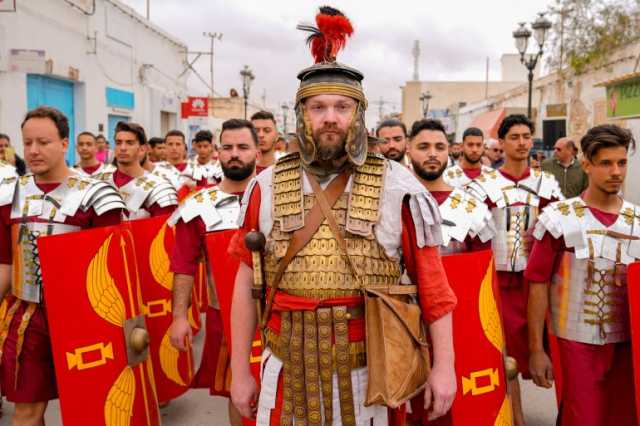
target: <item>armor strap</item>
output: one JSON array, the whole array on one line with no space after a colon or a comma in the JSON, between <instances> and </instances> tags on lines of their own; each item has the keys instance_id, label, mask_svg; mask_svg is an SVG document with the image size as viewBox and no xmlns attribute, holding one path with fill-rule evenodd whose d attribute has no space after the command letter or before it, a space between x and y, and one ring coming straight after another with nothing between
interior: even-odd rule
<instances>
[{"instance_id":1,"label":"armor strap","mask_svg":"<svg viewBox=\"0 0 640 426\"><path fill-rule=\"evenodd\" d=\"M348 329L346 313L346 307L342 306L337 306L332 308L333 312L333 320L335 341L336 363L340 407L342 424L346 426L356 426L351 373L351 369L349 363L349 346Z\"/></svg>"},{"instance_id":2,"label":"armor strap","mask_svg":"<svg viewBox=\"0 0 640 426\"><path fill-rule=\"evenodd\" d=\"M324 220L325 216L319 203L317 201L305 217L304 226L293 233L286 254L280 261L273 280L271 284L271 289L262 319L261 327L263 330L267 323L271 312L274 298L285 271L287 267L296 254L305 247L317 231ZM345 171L337 176L327 187L325 191L319 190L326 198L327 203L332 206L336 203L339 197L343 194L350 176L350 171Z\"/></svg>"},{"instance_id":3,"label":"armor strap","mask_svg":"<svg viewBox=\"0 0 640 426\"><path fill-rule=\"evenodd\" d=\"M291 328L292 328L290 311L283 311L281 314L281 326L279 339L282 350L281 355L283 363L283 400L280 420L280 424L284 426L289 426L293 425L293 402L292 379L290 356Z\"/></svg>"},{"instance_id":4,"label":"armor strap","mask_svg":"<svg viewBox=\"0 0 640 426\"><path fill-rule=\"evenodd\" d=\"M332 349L332 312L331 308L321 308L317 310L318 330L319 362L319 372L321 384L325 424L329 425L333 424L333 373L332 366L333 362Z\"/></svg>"}]
</instances>

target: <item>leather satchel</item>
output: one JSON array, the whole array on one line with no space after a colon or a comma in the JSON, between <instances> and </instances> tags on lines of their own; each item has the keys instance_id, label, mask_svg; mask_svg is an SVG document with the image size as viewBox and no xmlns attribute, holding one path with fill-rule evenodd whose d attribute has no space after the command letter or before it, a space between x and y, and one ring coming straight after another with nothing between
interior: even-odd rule
<instances>
[{"instance_id":1,"label":"leather satchel","mask_svg":"<svg viewBox=\"0 0 640 426\"><path fill-rule=\"evenodd\" d=\"M308 174L309 180L316 196L317 201L355 277L361 284L365 302L366 350L368 373L368 383L365 406L380 404L395 409L416 395L425 388L430 370L430 358L425 327L423 322L419 305L413 303L409 295L393 294L389 291L380 290L378 285L375 290L363 285L361 275L348 254L345 243L330 207L315 177Z\"/></svg>"}]
</instances>

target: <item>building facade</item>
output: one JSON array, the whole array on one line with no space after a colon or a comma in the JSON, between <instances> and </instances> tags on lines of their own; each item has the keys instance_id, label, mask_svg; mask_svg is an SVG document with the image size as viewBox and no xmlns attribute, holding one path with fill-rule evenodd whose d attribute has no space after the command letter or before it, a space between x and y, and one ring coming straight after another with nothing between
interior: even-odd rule
<instances>
[{"instance_id":1,"label":"building facade","mask_svg":"<svg viewBox=\"0 0 640 426\"><path fill-rule=\"evenodd\" d=\"M180 118L180 102L187 96L186 44L168 34L122 3L116 0L16 0L14 9L7 8L0 13L0 131L11 136L17 151L21 153L20 123L28 110L43 105L55 106L69 117L71 127L70 144L67 159L70 164L75 163L75 135L84 130L105 135L112 144L114 128L118 121L135 121L144 126L149 137L162 135L170 129L183 127Z\"/></svg>"}]
</instances>

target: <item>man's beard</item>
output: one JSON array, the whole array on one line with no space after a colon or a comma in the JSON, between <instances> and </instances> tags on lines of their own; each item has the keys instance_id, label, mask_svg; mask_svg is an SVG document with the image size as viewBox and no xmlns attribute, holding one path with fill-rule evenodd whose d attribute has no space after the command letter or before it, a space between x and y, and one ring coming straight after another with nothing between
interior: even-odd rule
<instances>
[{"instance_id":1,"label":"man's beard","mask_svg":"<svg viewBox=\"0 0 640 426\"><path fill-rule=\"evenodd\" d=\"M347 133L335 127L328 128L324 127L313 133L313 137L317 150L316 158L320 161L328 161L342 158L346 153L345 149L346 135ZM323 133L328 132L329 130L337 133L330 136L333 138L339 138L335 143L326 143L322 141Z\"/></svg>"},{"instance_id":2,"label":"man's beard","mask_svg":"<svg viewBox=\"0 0 640 426\"><path fill-rule=\"evenodd\" d=\"M476 158L475 160L468 156L463 152L462 154L466 162L467 162L470 164L474 164L474 165L480 162L482 157L483 156L478 156L477 160Z\"/></svg>"},{"instance_id":3,"label":"man's beard","mask_svg":"<svg viewBox=\"0 0 640 426\"><path fill-rule=\"evenodd\" d=\"M392 160L397 162L401 162L404 160L405 154L407 152L393 149L392 149L388 151L387 152L385 156L387 159Z\"/></svg>"},{"instance_id":4,"label":"man's beard","mask_svg":"<svg viewBox=\"0 0 640 426\"><path fill-rule=\"evenodd\" d=\"M228 163L220 163L224 176L229 179L235 181L242 181L246 179L252 175L255 169L256 160L254 160L249 163L241 163L238 159L234 159L229 162L230 163L231 161L242 164L242 166L228 166Z\"/></svg>"},{"instance_id":5,"label":"man's beard","mask_svg":"<svg viewBox=\"0 0 640 426\"><path fill-rule=\"evenodd\" d=\"M462 153L463 152L452 152L451 155L452 158L457 160L458 159L459 159Z\"/></svg>"},{"instance_id":6,"label":"man's beard","mask_svg":"<svg viewBox=\"0 0 640 426\"><path fill-rule=\"evenodd\" d=\"M411 161L412 163L413 169L418 176L423 179L427 181L434 181L440 178L448 166L446 162L441 166L441 168L435 171L431 171L427 170L423 167L421 163L417 162L412 159Z\"/></svg>"}]
</instances>

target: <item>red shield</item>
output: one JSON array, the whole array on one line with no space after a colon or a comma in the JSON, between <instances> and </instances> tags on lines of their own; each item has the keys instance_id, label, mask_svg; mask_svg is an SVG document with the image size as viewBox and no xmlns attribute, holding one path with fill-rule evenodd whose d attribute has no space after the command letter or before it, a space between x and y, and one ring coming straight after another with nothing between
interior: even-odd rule
<instances>
[{"instance_id":1,"label":"red shield","mask_svg":"<svg viewBox=\"0 0 640 426\"><path fill-rule=\"evenodd\" d=\"M453 315L453 324L454 346L456 355L455 368L458 379L458 391L451 410L452 425L477 425L511 424L512 415L510 401L507 395L504 361L505 341L497 298L497 280L491 251L486 251L449 255L442 258L449 282L458 299L458 304Z\"/></svg>"},{"instance_id":2,"label":"red shield","mask_svg":"<svg viewBox=\"0 0 640 426\"><path fill-rule=\"evenodd\" d=\"M134 235L135 247L142 292L142 307L150 337L150 350L155 380L158 393L158 401L165 402L176 398L189 389L193 375L193 356L191 351L181 352L172 346L170 340L170 328L172 320L172 301L173 273L169 270L170 258L175 242L175 230L166 224L166 215L149 219L130 221L129 225ZM199 310L197 304L193 303L189 315L189 320L195 333L200 327Z\"/></svg>"},{"instance_id":3,"label":"red shield","mask_svg":"<svg viewBox=\"0 0 640 426\"><path fill-rule=\"evenodd\" d=\"M628 296L630 315L631 335L635 383L636 411L640 419L640 262L636 262L628 266L627 273L627 278Z\"/></svg>"},{"instance_id":4,"label":"red shield","mask_svg":"<svg viewBox=\"0 0 640 426\"><path fill-rule=\"evenodd\" d=\"M228 254L228 248L232 238L237 230L227 230L209 233L205 236L205 241L208 259L209 259L219 305L224 335L217 348L212 348L212 353L206 354L209 358L217 360L213 377L213 381L211 390L212 394L228 394L231 377L230 363L231 333L231 307L236 275L239 265L239 261ZM254 338L250 362L253 375L258 383L262 349L259 334L258 332ZM243 419L244 424L255 424L255 422L247 419Z\"/></svg>"},{"instance_id":5,"label":"red shield","mask_svg":"<svg viewBox=\"0 0 640 426\"><path fill-rule=\"evenodd\" d=\"M38 242L51 340L63 421L66 426L86 425L90 414L92 423L111 425L159 425L159 419L155 385L153 381L151 361L144 343L144 317L141 313L141 292L132 237L127 225L123 225L41 238Z\"/></svg>"}]
</instances>

